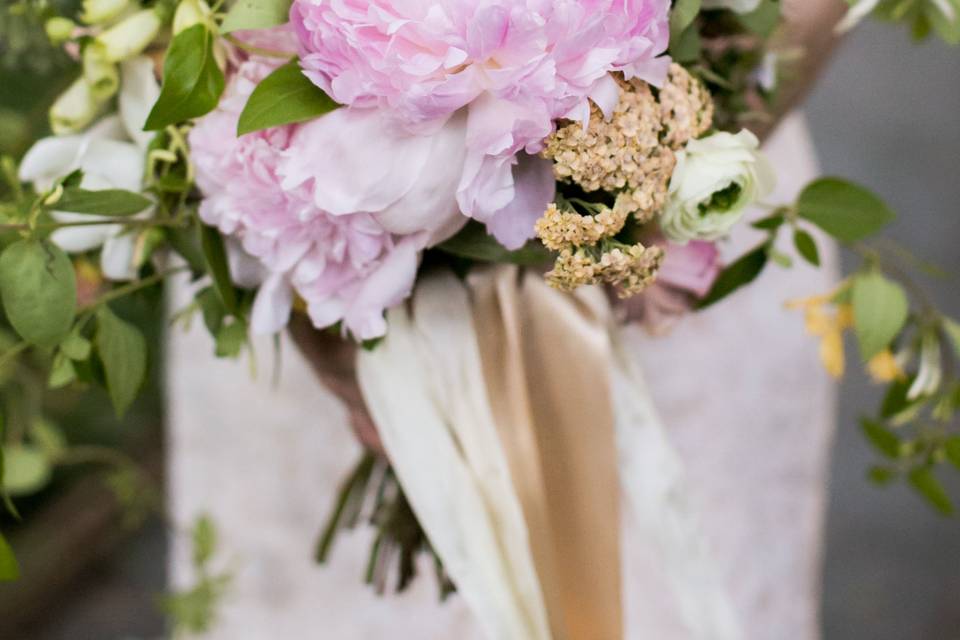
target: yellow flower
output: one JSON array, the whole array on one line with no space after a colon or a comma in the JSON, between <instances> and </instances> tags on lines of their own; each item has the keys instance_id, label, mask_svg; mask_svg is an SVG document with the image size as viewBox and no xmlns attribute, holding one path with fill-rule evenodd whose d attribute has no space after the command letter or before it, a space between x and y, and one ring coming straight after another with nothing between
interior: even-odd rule
<instances>
[{"instance_id":1,"label":"yellow flower","mask_svg":"<svg viewBox=\"0 0 960 640\"><path fill-rule=\"evenodd\" d=\"M830 293L788 302L787 307L793 309L803 309L805 314L805 323L807 332L814 336L821 338L819 353L822 364L828 373L835 378L843 377L845 369L845 357L843 343L843 332L853 326L853 310L850 304L836 304L834 309L829 309L837 295L835 291Z\"/></svg>"},{"instance_id":2,"label":"yellow flower","mask_svg":"<svg viewBox=\"0 0 960 640\"><path fill-rule=\"evenodd\" d=\"M872 380L878 384L888 383L897 380L901 380L905 378L905 374L893 354L889 349L885 349L872 358L867 364L867 370Z\"/></svg>"}]
</instances>

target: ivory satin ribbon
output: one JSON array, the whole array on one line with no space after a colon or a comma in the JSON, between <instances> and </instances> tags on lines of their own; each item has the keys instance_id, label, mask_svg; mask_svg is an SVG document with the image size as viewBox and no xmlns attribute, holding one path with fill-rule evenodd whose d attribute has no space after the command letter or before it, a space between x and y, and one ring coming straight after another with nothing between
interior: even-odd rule
<instances>
[{"instance_id":1,"label":"ivory satin ribbon","mask_svg":"<svg viewBox=\"0 0 960 640\"><path fill-rule=\"evenodd\" d=\"M358 378L368 406L407 497L454 583L491 640L623 640L624 624L621 589L621 497L644 540L661 557L687 633L683 640L732 640L739 637L732 610L686 502L680 463L654 410L640 374L611 343L610 308L601 290L585 289L572 296L550 289L539 275L502 265L473 271L465 284L448 274L423 277L410 304L390 310L388 337L375 349L358 355Z\"/></svg>"}]
</instances>

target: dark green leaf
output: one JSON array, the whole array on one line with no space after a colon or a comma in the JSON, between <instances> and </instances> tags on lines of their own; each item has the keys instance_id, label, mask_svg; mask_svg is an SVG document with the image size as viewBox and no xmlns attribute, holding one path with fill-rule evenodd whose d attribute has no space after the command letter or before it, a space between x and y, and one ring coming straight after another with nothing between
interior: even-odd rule
<instances>
[{"instance_id":1,"label":"dark green leaf","mask_svg":"<svg viewBox=\"0 0 960 640\"><path fill-rule=\"evenodd\" d=\"M956 435L948 438L944 444L944 452L947 458L954 467L960 470L960 435Z\"/></svg>"},{"instance_id":2,"label":"dark green leaf","mask_svg":"<svg viewBox=\"0 0 960 640\"><path fill-rule=\"evenodd\" d=\"M670 27L671 41L676 40L693 22L700 11L702 0L676 0L670 12Z\"/></svg>"},{"instance_id":3,"label":"dark green leaf","mask_svg":"<svg viewBox=\"0 0 960 640\"><path fill-rule=\"evenodd\" d=\"M671 40L669 52L672 58L679 63L693 63L699 59L702 47L702 40L697 25L692 25L681 32L677 38Z\"/></svg>"},{"instance_id":4,"label":"dark green leaf","mask_svg":"<svg viewBox=\"0 0 960 640\"><path fill-rule=\"evenodd\" d=\"M797 229L794 234L794 244L799 254L809 263L815 266L820 266L820 258L818 249L815 241L811 234L801 229Z\"/></svg>"},{"instance_id":5,"label":"dark green leaf","mask_svg":"<svg viewBox=\"0 0 960 640\"><path fill-rule=\"evenodd\" d=\"M768 261L768 253L766 245L761 245L742 256L722 271L707 294L698 304L698 308L702 309L711 306L757 278L763 270Z\"/></svg>"},{"instance_id":6,"label":"dark green leaf","mask_svg":"<svg viewBox=\"0 0 960 640\"><path fill-rule=\"evenodd\" d=\"M288 22L290 5L292 0L238 0L230 9L220 28L220 32L225 34L236 30L255 29L262 29L281 25Z\"/></svg>"},{"instance_id":7,"label":"dark green leaf","mask_svg":"<svg viewBox=\"0 0 960 640\"><path fill-rule=\"evenodd\" d=\"M908 478L911 485L938 511L944 515L951 515L953 512L953 505L943 486L934 474L931 468L925 466L913 469L909 474Z\"/></svg>"},{"instance_id":8,"label":"dark green leaf","mask_svg":"<svg viewBox=\"0 0 960 640\"><path fill-rule=\"evenodd\" d=\"M278 68L258 84L249 98L239 119L237 132L238 136L276 126L300 122L315 118L340 107L301 72L298 62L293 61Z\"/></svg>"},{"instance_id":9,"label":"dark green leaf","mask_svg":"<svg viewBox=\"0 0 960 640\"><path fill-rule=\"evenodd\" d=\"M950 318L944 318L943 323L943 328L953 346L955 352L960 359L960 324Z\"/></svg>"},{"instance_id":10,"label":"dark green leaf","mask_svg":"<svg viewBox=\"0 0 960 640\"><path fill-rule=\"evenodd\" d=\"M76 187L72 187L64 190L62 197L55 203L47 208L52 210L106 216L126 216L135 214L143 211L152 205L151 200L139 194L124 190L117 189L95 190L87 190Z\"/></svg>"},{"instance_id":11,"label":"dark green leaf","mask_svg":"<svg viewBox=\"0 0 960 640\"><path fill-rule=\"evenodd\" d=\"M507 249L497 242L495 238L487 233L483 225L475 222L470 222L456 235L437 246L437 249L449 254L484 262L506 262L522 265L541 265L549 261L552 256L539 242L532 241L520 249L512 251Z\"/></svg>"},{"instance_id":12,"label":"dark green leaf","mask_svg":"<svg viewBox=\"0 0 960 640\"><path fill-rule=\"evenodd\" d=\"M771 215L751 223L751 227L761 230L772 231L778 229L785 221L783 214L779 213L775 213Z\"/></svg>"},{"instance_id":13,"label":"dark green leaf","mask_svg":"<svg viewBox=\"0 0 960 640\"><path fill-rule=\"evenodd\" d=\"M899 437L884 425L879 422L865 418L861 419L861 427L864 434L877 451L888 458L895 459L899 459L903 452L903 447Z\"/></svg>"},{"instance_id":14,"label":"dark green leaf","mask_svg":"<svg viewBox=\"0 0 960 640\"><path fill-rule=\"evenodd\" d=\"M909 379L906 380L898 380L894 382L889 386L881 406L880 416L884 419L892 419L917 406L921 401L912 401L908 399L908 393L913 380Z\"/></svg>"},{"instance_id":15,"label":"dark green leaf","mask_svg":"<svg viewBox=\"0 0 960 640\"><path fill-rule=\"evenodd\" d=\"M11 547L3 535L0 533L0 581L14 581L20 578L20 572L19 565Z\"/></svg>"},{"instance_id":16,"label":"dark green leaf","mask_svg":"<svg viewBox=\"0 0 960 640\"><path fill-rule=\"evenodd\" d=\"M227 311L231 313L236 313L237 307L237 301L235 289L232 282L225 248L222 237L216 229L202 224L200 230L201 246L208 270L213 279L214 285Z\"/></svg>"},{"instance_id":17,"label":"dark green leaf","mask_svg":"<svg viewBox=\"0 0 960 640\"><path fill-rule=\"evenodd\" d=\"M897 471L888 467L878 466L873 466L868 471L868 479L873 483L879 486L885 486L889 484L897 478Z\"/></svg>"},{"instance_id":18,"label":"dark green leaf","mask_svg":"<svg viewBox=\"0 0 960 640\"><path fill-rule=\"evenodd\" d=\"M900 285L886 278L877 271L871 271L855 276L852 297L855 329L863 360L867 361L889 346L902 329L907 320L909 312L908 300Z\"/></svg>"},{"instance_id":19,"label":"dark green leaf","mask_svg":"<svg viewBox=\"0 0 960 640\"><path fill-rule=\"evenodd\" d=\"M72 325L76 310L76 284L73 266L70 260L62 250L47 241L21 240L7 247L0 257L0 295L9 320L20 336L29 343L40 346L54 346L66 336Z\"/></svg>"},{"instance_id":20,"label":"dark green leaf","mask_svg":"<svg viewBox=\"0 0 960 640\"><path fill-rule=\"evenodd\" d=\"M836 178L822 178L808 185L801 194L797 204L798 214L818 226L837 239L846 242L854 242L877 232L894 219L895 215L879 197L861 186Z\"/></svg>"},{"instance_id":21,"label":"dark green leaf","mask_svg":"<svg viewBox=\"0 0 960 640\"><path fill-rule=\"evenodd\" d=\"M175 35L165 58L162 92L147 119L144 130L156 130L203 115L215 108L224 87L224 77L213 55L213 36L203 24L197 24Z\"/></svg>"},{"instance_id":22,"label":"dark green leaf","mask_svg":"<svg viewBox=\"0 0 960 640\"><path fill-rule=\"evenodd\" d=\"M115 315L105 304L97 311L97 321L96 346L104 368L108 391L118 416L122 416L133 402L145 378L147 361L147 351L146 340L138 328Z\"/></svg>"},{"instance_id":23,"label":"dark green leaf","mask_svg":"<svg viewBox=\"0 0 960 640\"><path fill-rule=\"evenodd\" d=\"M198 292L195 298L200 307L204 323L211 335L216 336L222 327L227 312L219 295L213 287L207 287Z\"/></svg>"}]
</instances>

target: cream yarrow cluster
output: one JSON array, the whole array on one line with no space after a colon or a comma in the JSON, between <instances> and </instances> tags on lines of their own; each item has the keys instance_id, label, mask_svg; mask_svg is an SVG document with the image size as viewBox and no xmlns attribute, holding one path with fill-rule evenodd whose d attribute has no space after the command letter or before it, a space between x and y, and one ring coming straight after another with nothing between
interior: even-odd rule
<instances>
[{"instance_id":1,"label":"cream yarrow cluster","mask_svg":"<svg viewBox=\"0 0 960 640\"><path fill-rule=\"evenodd\" d=\"M661 111L661 119L663 126L662 141L675 150L682 148L687 142L698 137L709 130L712 125L714 110L714 105L709 92L702 82L696 79L681 65L674 63L670 67L667 81L660 91L658 98Z\"/></svg>"},{"instance_id":2,"label":"cream yarrow cluster","mask_svg":"<svg viewBox=\"0 0 960 640\"><path fill-rule=\"evenodd\" d=\"M551 203L544 214L536 223L536 231L543 244L552 251L561 251L571 245L578 247L597 244L603 238L613 237L622 229L630 212L615 205L613 209L603 206L596 215L584 215L572 210L560 210L555 203Z\"/></svg>"},{"instance_id":3,"label":"cream yarrow cluster","mask_svg":"<svg viewBox=\"0 0 960 640\"><path fill-rule=\"evenodd\" d=\"M646 247L639 243L631 246L617 243L608 250L600 252L595 249L582 248L568 248L561 251L552 270L546 274L547 283L560 290L571 291L580 286L605 283L617 287L620 298L626 298L641 292L653 282L665 256L663 250L656 246Z\"/></svg>"}]
</instances>

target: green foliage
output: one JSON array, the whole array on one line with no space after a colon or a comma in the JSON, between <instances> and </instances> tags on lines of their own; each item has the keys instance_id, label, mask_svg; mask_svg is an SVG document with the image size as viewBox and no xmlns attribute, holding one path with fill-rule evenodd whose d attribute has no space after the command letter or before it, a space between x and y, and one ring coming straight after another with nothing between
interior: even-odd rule
<instances>
[{"instance_id":1,"label":"green foliage","mask_svg":"<svg viewBox=\"0 0 960 640\"><path fill-rule=\"evenodd\" d=\"M54 346L62 340L70 330L76 311L76 282L72 263L65 253L49 241L21 240L7 247L0 256L0 294L6 314L17 333L25 340L34 345L46 347Z\"/></svg>"},{"instance_id":2,"label":"green foliage","mask_svg":"<svg viewBox=\"0 0 960 640\"><path fill-rule=\"evenodd\" d=\"M103 364L109 394L117 415L122 416L133 402L145 379L147 364L147 349L145 337L137 327L117 317L106 304L97 310L97 328L96 341L97 351Z\"/></svg>"},{"instance_id":3,"label":"green foliage","mask_svg":"<svg viewBox=\"0 0 960 640\"><path fill-rule=\"evenodd\" d=\"M816 242L810 233L801 229L796 229L793 237L794 245L798 253L810 264L814 266L820 266L821 263L818 248Z\"/></svg>"},{"instance_id":4,"label":"green foliage","mask_svg":"<svg viewBox=\"0 0 960 640\"><path fill-rule=\"evenodd\" d=\"M861 428L868 440L875 448L881 454L891 459L899 459L905 452L899 437L894 432L878 421L863 418L861 421Z\"/></svg>"},{"instance_id":5,"label":"green foliage","mask_svg":"<svg viewBox=\"0 0 960 640\"><path fill-rule=\"evenodd\" d=\"M934 32L945 42L952 45L960 44L960 0L881 0L874 13L881 20L903 23L909 27L914 38L918 40L924 39ZM949 6L955 14L952 20L940 8L945 5Z\"/></svg>"},{"instance_id":6,"label":"green foliage","mask_svg":"<svg viewBox=\"0 0 960 640\"><path fill-rule=\"evenodd\" d=\"M781 23L781 2L778 0L762 0L758 6L754 11L747 13L738 15L738 19L741 24L750 31L762 37L768 37L772 35L776 29Z\"/></svg>"},{"instance_id":7,"label":"green foliage","mask_svg":"<svg viewBox=\"0 0 960 640\"><path fill-rule=\"evenodd\" d=\"M118 189L94 190L87 190L76 187L67 187L55 202L48 204L48 208L52 210L104 216L128 216L143 211L152 205L152 201L140 194Z\"/></svg>"},{"instance_id":8,"label":"green foliage","mask_svg":"<svg viewBox=\"0 0 960 640\"><path fill-rule=\"evenodd\" d=\"M908 474L909 483L930 505L943 515L951 515L954 510L952 502L943 486L933 472L931 466L922 466L914 469Z\"/></svg>"},{"instance_id":9,"label":"green foliage","mask_svg":"<svg viewBox=\"0 0 960 640\"><path fill-rule=\"evenodd\" d=\"M855 330L863 359L868 360L889 346L903 328L908 318L909 308L907 297L900 285L888 279L875 269L856 276L853 281L852 303L853 305Z\"/></svg>"},{"instance_id":10,"label":"green foliage","mask_svg":"<svg viewBox=\"0 0 960 640\"><path fill-rule=\"evenodd\" d=\"M699 301L698 308L703 309L716 303L753 281L761 274L769 259L768 245L764 244L753 249L725 268L716 279L711 289L704 298Z\"/></svg>"},{"instance_id":11,"label":"green foliage","mask_svg":"<svg viewBox=\"0 0 960 640\"><path fill-rule=\"evenodd\" d=\"M0 533L0 581L14 581L20 578L20 574L19 564L14 554L12 549L4 536Z\"/></svg>"},{"instance_id":12,"label":"green foliage","mask_svg":"<svg viewBox=\"0 0 960 640\"><path fill-rule=\"evenodd\" d=\"M670 14L670 55L679 62L693 62L699 57L701 45L699 28L695 20L701 9L701 0L677 0L674 4Z\"/></svg>"},{"instance_id":13,"label":"green foliage","mask_svg":"<svg viewBox=\"0 0 960 640\"><path fill-rule=\"evenodd\" d=\"M441 251L448 254L481 262L503 262L531 266L544 264L550 261L552 256L538 241L532 241L520 249L511 251L502 246L493 236L489 235L482 224L471 221L459 233L436 247Z\"/></svg>"},{"instance_id":14,"label":"green foliage","mask_svg":"<svg viewBox=\"0 0 960 640\"><path fill-rule=\"evenodd\" d=\"M262 29L276 26L286 23L289 19L289 11L292 0L238 0L230 9L220 28L220 33L227 33L238 30L249 29Z\"/></svg>"},{"instance_id":15,"label":"green foliage","mask_svg":"<svg viewBox=\"0 0 960 640\"><path fill-rule=\"evenodd\" d=\"M201 246L207 268L213 279L215 289L219 295L226 311L236 314L238 308L236 292L231 278L226 251L222 237L217 229L201 224L200 231Z\"/></svg>"},{"instance_id":16,"label":"green foliage","mask_svg":"<svg viewBox=\"0 0 960 640\"><path fill-rule=\"evenodd\" d=\"M877 232L894 219L894 214L880 198L865 188L839 178L822 178L808 185L801 194L797 203L797 212L799 216L813 223L840 241L851 243L865 238Z\"/></svg>"},{"instance_id":17,"label":"green foliage","mask_svg":"<svg viewBox=\"0 0 960 640\"><path fill-rule=\"evenodd\" d=\"M4 461L3 490L7 495L15 497L35 493L46 486L51 479L53 466L49 457L43 449L31 444L16 444L4 446Z\"/></svg>"},{"instance_id":18,"label":"green foliage","mask_svg":"<svg viewBox=\"0 0 960 640\"><path fill-rule=\"evenodd\" d=\"M162 91L146 122L144 130L157 130L204 115L216 107L225 85L224 75L217 64L213 51L214 35L202 24L196 24L175 36L165 57Z\"/></svg>"},{"instance_id":19,"label":"green foliage","mask_svg":"<svg viewBox=\"0 0 960 640\"><path fill-rule=\"evenodd\" d=\"M275 70L256 87L249 98L239 119L237 132L238 136L267 128L310 120L340 107L301 72L299 65L296 61L291 61Z\"/></svg>"}]
</instances>

